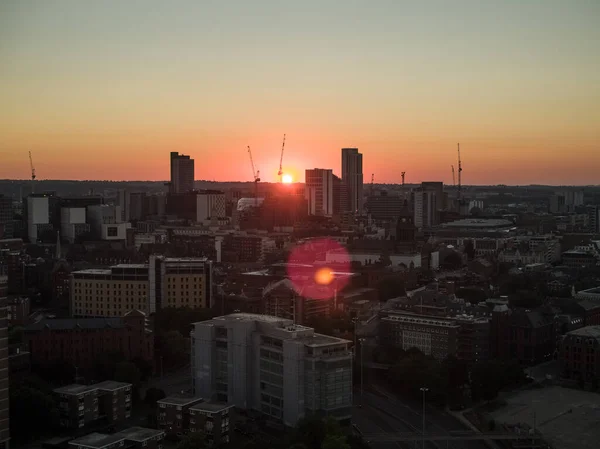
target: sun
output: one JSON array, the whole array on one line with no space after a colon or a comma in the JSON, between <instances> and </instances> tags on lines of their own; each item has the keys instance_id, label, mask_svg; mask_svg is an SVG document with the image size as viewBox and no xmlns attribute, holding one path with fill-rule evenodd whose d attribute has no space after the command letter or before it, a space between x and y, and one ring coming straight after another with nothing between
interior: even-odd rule
<instances>
[{"instance_id":1,"label":"sun","mask_svg":"<svg viewBox=\"0 0 600 449\"><path fill-rule=\"evenodd\" d=\"M286 184L289 184L293 182L293 179L291 175L289 174L284 174L282 177L282 182Z\"/></svg>"}]
</instances>

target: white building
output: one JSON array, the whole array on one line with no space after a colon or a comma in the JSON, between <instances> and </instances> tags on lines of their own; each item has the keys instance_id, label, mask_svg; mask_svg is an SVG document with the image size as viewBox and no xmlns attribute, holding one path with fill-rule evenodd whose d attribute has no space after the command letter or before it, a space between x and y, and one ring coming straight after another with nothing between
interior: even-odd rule
<instances>
[{"instance_id":1,"label":"white building","mask_svg":"<svg viewBox=\"0 0 600 449\"><path fill-rule=\"evenodd\" d=\"M29 196L27 199L27 231L30 242L35 243L41 235L43 231L52 229L52 225L50 221L50 198L47 196Z\"/></svg>"},{"instance_id":2,"label":"white building","mask_svg":"<svg viewBox=\"0 0 600 449\"><path fill-rule=\"evenodd\" d=\"M74 243L76 238L80 235L90 231L90 225L86 223L86 209L83 207L63 207L61 210L61 237L70 243Z\"/></svg>"},{"instance_id":3,"label":"white building","mask_svg":"<svg viewBox=\"0 0 600 449\"><path fill-rule=\"evenodd\" d=\"M202 191L197 193L196 200L196 222L201 223L212 218L212 217L221 218L226 217L226 202L225 193L220 191L212 191Z\"/></svg>"},{"instance_id":4,"label":"white building","mask_svg":"<svg viewBox=\"0 0 600 449\"><path fill-rule=\"evenodd\" d=\"M378 263L382 257L380 252L358 251L349 252L344 249L329 250L326 255L326 263L343 263L348 261L353 262L358 262L362 265L368 265ZM422 257L420 253L409 253L407 254L390 254L389 257L392 266L397 267L403 266L408 269L421 267L422 263Z\"/></svg>"},{"instance_id":5,"label":"white building","mask_svg":"<svg viewBox=\"0 0 600 449\"><path fill-rule=\"evenodd\" d=\"M251 409L262 413L271 419L291 427L304 417L313 413L332 416L340 420L350 421L352 413L352 355L349 349L350 341L315 333L313 328L296 325L291 320L265 315L238 313L196 323L190 335L192 344L191 363L195 395L206 398L214 398L242 409Z\"/></svg>"},{"instance_id":6,"label":"white building","mask_svg":"<svg viewBox=\"0 0 600 449\"><path fill-rule=\"evenodd\" d=\"M88 206L87 211L87 219L93 233L101 240L126 240L126 230L132 226L127 222L122 222L121 207L119 206L102 204L98 205Z\"/></svg>"}]
</instances>

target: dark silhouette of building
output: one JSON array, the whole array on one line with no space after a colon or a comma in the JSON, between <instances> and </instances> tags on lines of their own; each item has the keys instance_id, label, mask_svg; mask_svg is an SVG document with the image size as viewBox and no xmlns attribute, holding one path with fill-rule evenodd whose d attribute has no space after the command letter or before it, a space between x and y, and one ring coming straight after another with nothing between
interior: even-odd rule
<instances>
[{"instance_id":1,"label":"dark silhouette of building","mask_svg":"<svg viewBox=\"0 0 600 449\"><path fill-rule=\"evenodd\" d=\"M3 270L3 266L0 264L0 368L0 406L0 449L8 448L10 437L9 414L9 359L8 336L7 299L8 279Z\"/></svg>"},{"instance_id":2,"label":"dark silhouette of building","mask_svg":"<svg viewBox=\"0 0 600 449\"><path fill-rule=\"evenodd\" d=\"M560 368L561 378L567 383L573 384L585 389L597 390L600 385L600 356L598 355L600 351L600 326L588 326L569 332L565 335L560 346L558 357Z\"/></svg>"},{"instance_id":3,"label":"dark silhouette of building","mask_svg":"<svg viewBox=\"0 0 600 449\"><path fill-rule=\"evenodd\" d=\"M194 160L188 155L179 154L178 152L170 152L170 192L175 194L188 192L194 189L195 169L194 164Z\"/></svg>"}]
</instances>

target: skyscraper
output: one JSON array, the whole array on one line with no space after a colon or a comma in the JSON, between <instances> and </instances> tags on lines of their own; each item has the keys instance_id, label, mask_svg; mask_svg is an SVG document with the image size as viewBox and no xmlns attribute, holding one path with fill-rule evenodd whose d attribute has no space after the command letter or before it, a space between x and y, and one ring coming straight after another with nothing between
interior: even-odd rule
<instances>
[{"instance_id":1,"label":"skyscraper","mask_svg":"<svg viewBox=\"0 0 600 449\"><path fill-rule=\"evenodd\" d=\"M195 169L194 164L194 160L188 155L179 154L178 152L170 152L170 170L171 174L170 185L170 193L185 193L194 189Z\"/></svg>"},{"instance_id":2,"label":"skyscraper","mask_svg":"<svg viewBox=\"0 0 600 449\"><path fill-rule=\"evenodd\" d=\"M363 213L363 178L362 155L357 148L342 148L342 181L347 192L347 203L345 211L354 213L360 215Z\"/></svg>"},{"instance_id":3,"label":"skyscraper","mask_svg":"<svg viewBox=\"0 0 600 449\"><path fill-rule=\"evenodd\" d=\"M308 211L309 215L331 216L334 214L334 176L331 169L325 169L315 168L305 170L305 198L308 203Z\"/></svg>"},{"instance_id":4,"label":"skyscraper","mask_svg":"<svg viewBox=\"0 0 600 449\"><path fill-rule=\"evenodd\" d=\"M3 270L4 267L0 265L0 362L4 368L0 372L0 385L2 385L2 389L0 389L0 415L2 418L0 421L0 449L9 448L9 394L8 361L8 330L7 307L7 287L8 279Z\"/></svg>"}]
</instances>

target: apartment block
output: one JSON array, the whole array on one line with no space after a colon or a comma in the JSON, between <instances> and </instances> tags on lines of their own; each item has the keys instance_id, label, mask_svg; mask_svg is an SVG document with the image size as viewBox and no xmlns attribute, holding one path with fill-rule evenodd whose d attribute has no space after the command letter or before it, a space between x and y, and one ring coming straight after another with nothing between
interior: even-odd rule
<instances>
[{"instance_id":1,"label":"apartment block","mask_svg":"<svg viewBox=\"0 0 600 449\"><path fill-rule=\"evenodd\" d=\"M162 449L162 442L165 435L162 431L153 429L138 427L132 427L113 434L92 433L80 438L75 439L69 442L69 449L142 449Z\"/></svg>"},{"instance_id":2,"label":"apartment block","mask_svg":"<svg viewBox=\"0 0 600 449\"><path fill-rule=\"evenodd\" d=\"M352 406L352 355L350 351L350 341L315 333L314 329L296 324L291 320L265 315L235 313L195 324L191 333L192 347L192 366L195 394L208 399L225 402L238 408L258 411L269 419L292 427L301 419L310 414L333 417L341 421L350 421Z\"/></svg>"},{"instance_id":3,"label":"apartment block","mask_svg":"<svg viewBox=\"0 0 600 449\"><path fill-rule=\"evenodd\" d=\"M122 264L113 266L108 269L90 269L73 272L70 291L71 314L77 317L110 317L121 316L132 310L139 310L148 315L163 307L180 307L203 308L212 306L212 263L206 259L194 258L166 258L162 256L151 256L148 264Z\"/></svg>"},{"instance_id":4,"label":"apartment block","mask_svg":"<svg viewBox=\"0 0 600 449\"><path fill-rule=\"evenodd\" d=\"M215 402L202 402L190 407L189 411L190 417L189 426L189 432L201 432L205 434L209 444L216 445L229 443L233 429L233 423L230 423L232 406L223 403Z\"/></svg>"},{"instance_id":5,"label":"apartment block","mask_svg":"<svg viewBox=\"0 0 600 449\"><path fill-rule=\"evenodd\" d=\"M60 423L61 427L70 428L80 428L98 419L105 419L110 423L120 422L131 417L131 394L132 384L113 381L106 381L91 385L73 384L53 390L59 401Z\"/></svg>"},{"instance_id":6,"label":"apartment block","mask_svg":"<svg viewBox=\"0 0 600 449\"><path fill-rule=\"evenodd\" d=\"M182 434L190 428L190 408L203 401L201 397L197 397L182 395L173 395L157 401L158 413L157 419L159 428L169 434Z\"/></svg>"},{"instance_id":7,"label":"apartment block","mask_svg":"<svg viewBox=\"0 0 600 449\"><path fill-rule=\"evenodd\" d=\"M560 368L561 376L565 383L576 385L589 389L596 390L600 387L600 326L587 326L567 333L564 337L561 344L558 357Z\"/></svg>"}]
</instances>

